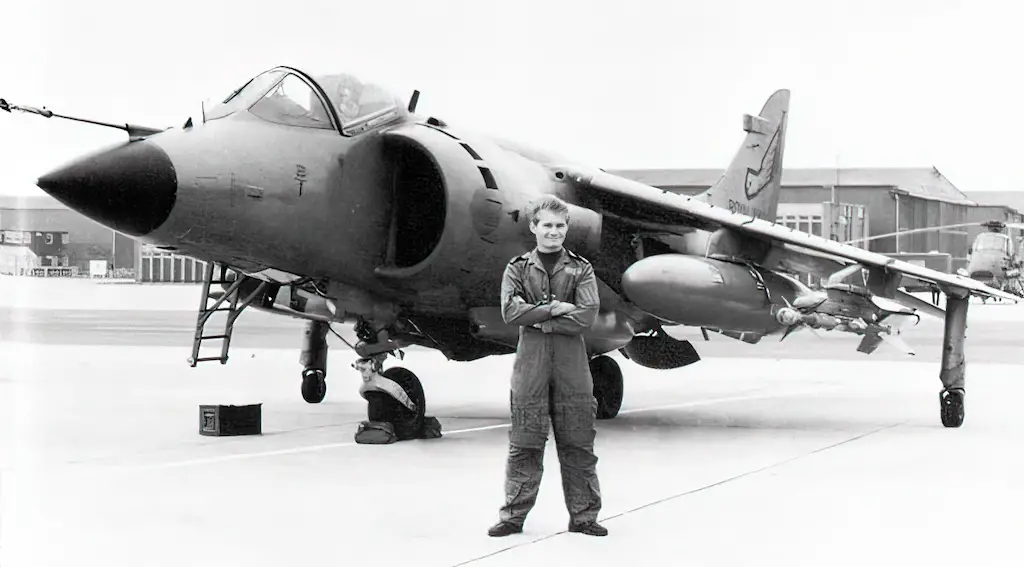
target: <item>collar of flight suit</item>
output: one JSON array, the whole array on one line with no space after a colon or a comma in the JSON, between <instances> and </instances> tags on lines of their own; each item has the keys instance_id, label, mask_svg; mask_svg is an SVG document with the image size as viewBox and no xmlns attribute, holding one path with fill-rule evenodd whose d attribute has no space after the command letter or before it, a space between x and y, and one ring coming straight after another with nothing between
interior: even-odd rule
<instances>
[{"instance_id":1,"label":"collar of flight suit","mask_svg":"<svg viewBox=\"0 0 1024 567\"><path fill-rule=\"evenodd\" d=\"M552 276L556 274L570 262L570 257L568 251L564 246L560 249L560 254L549 276ZM535 246L533 250L530 252L528 265L532 265L541 271L546 273L538 254L538 248Z\"/></svg>"}]
</instances>

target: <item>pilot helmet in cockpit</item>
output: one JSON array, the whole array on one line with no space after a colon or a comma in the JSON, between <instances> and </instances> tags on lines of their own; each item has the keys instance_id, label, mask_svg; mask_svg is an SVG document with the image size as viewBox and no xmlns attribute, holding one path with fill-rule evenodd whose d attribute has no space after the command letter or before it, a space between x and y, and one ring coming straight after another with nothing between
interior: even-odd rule
<instances>
[{"instance_id":1,"label":"pilot helmet in cockpit","mask_svg":"<svg viewBox=\"0 0 1024 567\"><path fill-rule=\"evenodd\" d=\"M387 90L371 83L366 83L349 74L338 74L318 79L333 103L343 124L349 123L361 118L395 106L394 99Z\"/></svg>"},{"instance_id":2,"label":"pilot helmet in cockpit","mask_svg":"<svg viewBox=\"0 0 1024 567\"><path fill-rule=\"evenodd\" d=\"M337 82L335 87L336 93L337 109L343 122L347 122L356 119L360 114L360 99L362 95L363 87L362 83L357 79L350 75L343 74L336 77Z\"/></svg>"}]
</instances>

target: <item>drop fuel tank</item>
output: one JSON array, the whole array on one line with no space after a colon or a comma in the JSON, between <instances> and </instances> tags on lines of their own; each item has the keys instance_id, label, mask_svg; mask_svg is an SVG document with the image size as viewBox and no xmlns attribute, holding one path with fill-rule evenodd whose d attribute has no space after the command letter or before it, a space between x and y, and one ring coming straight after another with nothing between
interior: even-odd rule
<instances>
[{"instance_id":1,"label":"drop fuel tank","mask_svg":"<svg viewBox=\"0 0 1024 567\"><path fill-rule=\"evenodd\" d=\"M767 334L783 328L774 316L777 309L793 301L803 287L787 277L757 267L697 256L677 254L662 254L645 258L631 265L622 276L623 291L628 299L639 308L653 316L671 323L726 330L747 331Z\"/></svg>"}]
</instances>

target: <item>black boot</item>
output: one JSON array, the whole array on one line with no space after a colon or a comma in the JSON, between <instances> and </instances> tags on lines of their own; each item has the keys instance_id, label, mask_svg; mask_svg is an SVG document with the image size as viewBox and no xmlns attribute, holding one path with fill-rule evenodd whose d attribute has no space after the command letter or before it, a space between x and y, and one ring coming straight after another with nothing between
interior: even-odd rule
<instances>
[{"instance_id":1,"label":"black boot","mask_svg":"<svg viewBox=\"0 0 1024 567\"><path fill-rule=\"evenodd\" d=\"M523 529L522 525L503 521L496 524L488 529L488 535L492 537L503 537L514 534L522 533Z\"/></svg>"},{"instance_id":2,"label":"black boot","mask_svg":"<svg viewBox=\"0 0 1024 567\"><path fill-rule=\"evenodd\" d=\"M608 530L595 521L587 523L579 524L569 523L568 532L581 533L592 536L605 536L608 534Z\"/></svg>"}]
</instances>

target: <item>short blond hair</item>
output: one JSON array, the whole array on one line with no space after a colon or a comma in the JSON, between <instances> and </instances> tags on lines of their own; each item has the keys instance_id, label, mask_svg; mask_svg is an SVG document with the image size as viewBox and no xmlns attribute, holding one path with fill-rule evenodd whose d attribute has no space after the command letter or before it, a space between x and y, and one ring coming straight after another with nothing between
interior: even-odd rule
<instances>
[{"instance_id":1,"label":"short blond hair","mask_svg":"<svg viewBox=\"0 0 1024 567\"><path fill-rule=\"evenodd\" d=\"M537 214L542 210L548 210L557 213L564 214L568 223L569 217L569 207L567 203L555 195L547 194L531 202L528 208L528 217L531 224L535 225L537 222Z\"/></svg>"}]
</instances>

